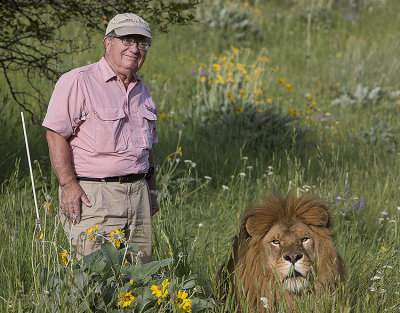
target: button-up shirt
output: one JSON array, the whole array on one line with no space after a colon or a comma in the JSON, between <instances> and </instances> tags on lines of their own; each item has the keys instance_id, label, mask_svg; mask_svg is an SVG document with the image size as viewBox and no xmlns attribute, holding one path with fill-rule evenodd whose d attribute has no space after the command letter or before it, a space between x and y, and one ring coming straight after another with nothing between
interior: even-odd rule
<instances>
[{"instance_id":1,"label":"button-up shirt","mask_svg":"<svg viewBox=\"0 0 400 313\"><path fill-rule=\"evenodd\" d=\"M77 176L100 178L135 173L147 173L149 166L149 150L158 140L156 125L157 109L146 85L135 74L126 90L123 83L110 67L103 57L99 62L75 69L61 76L56 85L51 98L46 116L43 122L43 126L67 138L71 148L71 155L73 168Z\"/></svg>"}]
</instances>

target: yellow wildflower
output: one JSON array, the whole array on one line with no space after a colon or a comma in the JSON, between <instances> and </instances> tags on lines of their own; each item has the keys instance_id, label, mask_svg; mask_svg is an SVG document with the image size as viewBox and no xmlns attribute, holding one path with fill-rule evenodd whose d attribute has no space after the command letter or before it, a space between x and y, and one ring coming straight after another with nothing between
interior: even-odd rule
<instances>
[{"instance_id":1,"label":"yellow wildflower","mask_svg":"<svg viewBox=\"0 0 400 313\"><path fill-rule=\"evenodd\" d=\"M166 118L167 117L166 113L162 113L159 119L160 120L162 120Z\"/></svg>"},{"instance_id":2,"label":"yellow wildflower","mask_svg":"<svg viewBox=\"0 0 400 313\"><path fill-rule=\"evenodd\" d=\"M172 255L173 255L173 251L171 247L169 250L169 254Z\"/></svg>"},{"instance_id":3,"label":"yellow wildflower","mask_svg":"<svg viewBox=\"0 0 400 313\"><path fill-rule=\"evenodd\" d=\"M385 252L389 251L383 246L382 245L381 250L383 250Z\"/></svg>"},{"instance_id":4,"label":"yellow wildflower","mask_svg":"<svg viewBox=\"0 0 400 313\"><path fill-rule=\"evenodd\" d=\"M111 242L113 242L115 246L119 248L121 244L121 242L125 241L125 231L121 229L120 231L118 228L119 227L116 227L115 232L111 232L110 234L110 238Z\"/></svg>"},{"instance_id":5,"label":"yellow wildflower","mask_svg":"<svg viewBox=\"0 0 400 313\"><path fill-rule=\"evenodd\" d=\"M259 61L265 63L269 63L270 62L268 58L264 56L263 56L259 58Z\"/></svg>"},{"instance_id":6,"label":"yellow wildflower","mask_svg":"<svg viewBox=\"0 0 400 313\"><path fill-rule=\"evenodd\" d=\"M35 239L37 241L41 241L43 239L44 235L42 232L39 237Z\"/></svg>"},{"instance_id":7,"label":"yellow wildflower","mask_svg":"<svg viewBox=\"0 0 400 313\"><path fill-rule=\"evenodd\" d=\"M297 115L296 111L292 108L291 109L290 107L289 112L292 116L296 117Z\"/></svg>"},{"instance_id":8,"label":"yellow wildflower","mask_svg":"<svg viewBox=\"0 0 400 313\"><path fill-rule=\"evenodd\" d=\"M223 82L222 77L221 75L217 75L215 82L218 83L222 83Z\"/></svg>"},{"instance_id":9,"label":"yellow wildflower","mask_svg":"<svg viewBox=\"0 0 400 313\"><path fill-rule=\"evenodd\" d=\"M13 301L12 301L8 302L8 304L7 309L11 311L12 312L14 312L15 304Z\"/></svg>"},{"instance_id":10,"label":"yellow wildflower","mask_svg":"<svg viewBox=\"0 0 400 313\"><path fill-rule=\"evenodd\" d=\"M61 254L62 260L65 265L67 265L69 261L69 254L67 250L64 250Z\"/></svg>"},{"instance_id":11,"label":"yellow wildflower","mask_svg":"<svg viewBox=\"0 0 400 313\"><path fill-rule=\"evenodd\" d=\"M182 153L182 148L180 145L178 148L178 153L181 158L183 154Z\"/></svg>"},{"instance_id":12,"label":"yellow wildflower","mask_svg":"<svg viewBox=\"0 0 400 313\"><path fill-rule=\"evenodd\" d=\"M234 67L234 63L233 62L229 62L228 65L231 69L232 68Z\"/></svg>"},{"instance_id":13,"label":"yellow wildflower","mask_svg":"<svg viewBox=\"0 0 400 313\"><path fill-rule=\"evenodd\" d=\"M126 292L128 293L122 292L118 297L118 306L121 306L122 304L122 308L129 307L131 303L135 298L132 294L132 291Z\"/></svg>"},{"instance_id":14,"label":"yellow wildflower","mask_svg":"<svg viewBox=\"0 0 400 313\"><path fill-rule=\"evenodd\" d=\"M232 50L235 55L239 54L239 49L235 48L232 49Z\"/></svg>"},{"instance_id":15,"label":"yellow wildflower","mask_svg":"<svg viewBox=\"0 0 400 313\"><path fill-rule=\"evenodd\" d=\"M264 111L260 108L258 108L255 110L259 113L262 113Z\"/></svg>"},{"instance_id":16,"label":"yellow wildflower","mask_svg":"<svg viewBox=\"0 0 400 313\"><path fill-rule=\"evenodd\" d=\"M200 79L201 82L205 82L206 80L205 76L202 76Z\"/></svg>"},{"instance_id":17,"label":"yellow wildflower","mask_svg":"<svg viewBox=\"0 0 400 313\"><path fill-rule=\"evenodd\" d=\"M238 115L242 113L243 113L244 109L244 108L240 106L236 106L236 114Z\"/></svg>"},{"instance_id":18,"label":"yellow wildflower","mask_svg":"<svg viewBox=\"0 0 400 313\"><path fill-rule=\"evenodd\" d=\"M232 92L228 92L227 95L228 99L232 101L233 102L235 102L235 98Z\"/></svg>"},{"instance_id":19,"label":"yellow wildflower","mask_svg":"<svg viewBox=\"0 0 400 313\"><path fill-rule=\"evenodd\" d=\"M282 84L286 81L285 80L284 78L278 78L278 82Z\"/></svg>"},{"instance_id":20,"label":"yellow wildflower","mask_svg":"<svg viewBox=\"0 0 400 313\"><path fill-rule=\"evenodd\" d=\"M243 65L239 63L236 65L236 66L238 70L242 72L243 74L247 74L247 72Z\"/></svg>"},{"instance_id":21,"label":"yellow wildflower","mask_svg":"<svg viewBox=\"0 0 400 313\"><path fill-rule=\"evenodd\" d=\"M131 286L132 285L133 285L134 282L132 278L130 281Z\"/></svg>"},{"instance_id":22,"label":"yellow wildflower","mask_svg":"<svg viewBox=\"0 0 400 313\"><path fill-rule=\"evenodd\" d=\"M153 291L152 294L154 294L159 298L158 300L158 304L161 304L162 298L164 298L168 295L168 291L167 286L171 284L167 281L169 280L167 279L163 281L161 285L153 285L149 288Z\"/></svg>"},{"instance_id":23,"label":"yellow wildflower","mask_svg":"<svg viewBox=\"0 0 400 313\"><path fill-rule=\"evenodd\" d=\"M128 266L131 264L125 259L124 263L121 265L124 267Z\"/></svg>"},{"instance_id":24,"label":"yellow wildflower","mask_svg":"<svg viewBox=\"0 0 400 313\"><path fill-rule=\"evenodd\" d=\"M292 84L288 83L287 82L286 87L289 91L290 90L292 86L290 85Z\"/></svg>"},{"instance_id":25,"label":"yellow wildflower","mask_svg":"<svg viewBox=\"0 0 400 313\"><path fill-rule=\"evenodd\" d=\"M266 101L268 103L272 103L272 99L271 98L267 98Z\"/></svg>"},{"instance_id":26,"label":"yellow wildflower","mask_svg":"<svg viewBox=\"0 0 400 313\"><path fill-rule=\"evenodd\" d=\"M46 213L50 213L50 203L46 201L43 203L43 207L46 211Z\"/></svg>"},{"instance_id":27,"label":"yellow wildflower","mask_svg":"<svg viewBox=\"0 0 400 313\"><path fill-rule=\"evenodd\" d=\"M95 239L96 235L98 235L98 225L97 225L95 226L94 226L86 230L87 235L89 240L89 242L94 239Z\"/></svg>"},{"instance_id":28,"label":"yellow wildflower","mask_svg":"<svg viewBox=\"0 0 400 313\"><path fill-rule=\"evenodd\" d=\"M220 70L220 65L218 64L212 64L212 68L217 71Z\"/></svg>"},{"instance_id":29,"label":"yellow wildflower","mask_svg":"<svg viewBox=\"0 0 400 313\"><path fill-rule=\"evenodd\" d=\"M177 294L176 295L176 306L177 304L179 311L177 312L182 313L191 312L191 304L192 300L188 299L187 298L188 294L186 292L179 290Z\"/></svg>"},{"instance_id":30,"label":"yellow wildflower","mask_svg":"<svg viewBox=\"0 0 400 313\"><path fill-rule=\"evenodd\" d=\"M224 55L221 59L222 63L226 63L227 61L227 57L225 56Z\"/></svg>"},{"instance_id":31,"label":"yellow wildflower","mask_svg":"<svg viewBox=\"0 0 400 313\"><path fill-rule=\"evenodd\" d=\"M246 94L246 91L244 89L240 89L239 93L240 93L241 98L244 98Z\"/></svg>"}]
</instances>

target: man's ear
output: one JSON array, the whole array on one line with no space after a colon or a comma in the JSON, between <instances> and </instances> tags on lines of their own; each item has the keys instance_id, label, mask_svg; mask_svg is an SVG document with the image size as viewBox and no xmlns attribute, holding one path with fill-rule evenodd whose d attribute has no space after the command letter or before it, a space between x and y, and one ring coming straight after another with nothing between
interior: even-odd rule
<instances>
[{"instance_id":1,"label":"man's ear","mask_svg":"<svg viewBox=\"0 0 400 313\"><path fill-rule=\"evenodd\" d=\"M106 51L108 51L112 44L112 40L110 38L106 37L104 37L103 42L105 50Z\"/></svg>"}]
</instances>

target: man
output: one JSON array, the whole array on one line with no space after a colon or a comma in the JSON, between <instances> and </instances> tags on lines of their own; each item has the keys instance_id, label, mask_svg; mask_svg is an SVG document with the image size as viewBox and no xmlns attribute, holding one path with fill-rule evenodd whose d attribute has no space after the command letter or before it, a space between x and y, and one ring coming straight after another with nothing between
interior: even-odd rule
<instances>
[{"instance_id":1,"label":"man","mask_svg":"<svg viewBox=\"0 0 400 313\"><path fill-rule=\"evenodd\" d=\"M117 245L135 243L139 246L140 263L151 261L151 216L159 210L157 200L156 179L152 172L155 166L152 145L158 142L156 125L157 109L147 87L135 73L143 66L152 37L149 26L143 19L133 13L117 14L108 24L104 41L105 53L99 62L73 70L63 75L56 84L43 125L47 128L46 136L48 143L51 162L59 182L60 205L64 214L64 229L70 240L73 251L78 259L98 249L106 236ZM97 225L100 236L92 237L87 230Z\"/></svg>"}]
</instances>

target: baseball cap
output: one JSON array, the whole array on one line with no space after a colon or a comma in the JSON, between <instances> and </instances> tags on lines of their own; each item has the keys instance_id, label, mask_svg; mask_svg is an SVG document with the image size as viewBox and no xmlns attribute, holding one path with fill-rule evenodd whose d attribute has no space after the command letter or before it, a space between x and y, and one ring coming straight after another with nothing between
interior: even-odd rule
<instances>
[{"instance_id":1,"label":"baseball cap","mask_svg":"<svg viewBox=\"0 0 400 313\"><path fill-rule=\"evenodd\" d=\"M106 35L114 30L117 36L122 36L134 34L137 34L145 36L152 39L150 28L148 23L143 19L137 15L130 13L122 13L124 14L119 14L112 18L109 22L106 31Z\"/></svg>"}]
</instances>

